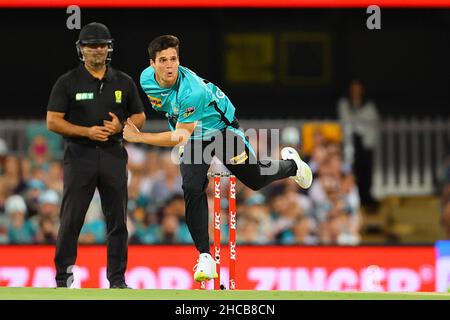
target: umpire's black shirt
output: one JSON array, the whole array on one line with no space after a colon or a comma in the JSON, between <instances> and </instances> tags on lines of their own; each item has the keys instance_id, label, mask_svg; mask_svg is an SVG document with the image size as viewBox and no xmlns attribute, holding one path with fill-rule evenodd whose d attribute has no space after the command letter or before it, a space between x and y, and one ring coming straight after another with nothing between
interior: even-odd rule
<instances>
[{"instance_id":1,"label":"umpire's black shirt","mask_svg":"<svg viewBox=\"0 0 450 320\"><path fill-rule=\"evenodd\" d=\"M88 127L95 126L103 126L103 120L112 121L112 117L107 113L112 112L118 117L122 124L130 115L143 112L143 105L138 93L137 88L131 77L124 73L108 66L104 78L101 80L91 75L82 63L80 66L70 71L63 75L56 81L51 92L47 109L48 111L61 112L65 113L64 119L75 125ZM105 145L122 141L122 132L109 137L108 141L103 142L99 141L94 141L84 137L66 137L66 140L82 144L97 145Z\"/></svg>"}]
</instances>

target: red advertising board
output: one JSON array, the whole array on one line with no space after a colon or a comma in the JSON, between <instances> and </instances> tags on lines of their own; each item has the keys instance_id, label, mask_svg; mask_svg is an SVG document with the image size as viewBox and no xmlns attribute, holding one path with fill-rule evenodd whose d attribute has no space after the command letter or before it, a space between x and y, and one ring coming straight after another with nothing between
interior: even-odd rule
<instances>
[{"instance_id":1,"label":"red advertising board","mask_svg":"<svg viewBox=\"0 0 450 320\"><path fill-rule=\"evenodd\" d=\"M237 246L236 289L277 290L298 290L313 291L317 290L338 291L435 291L435 254L434 247L328 247L271 246ZM197 254L193 246L130 246L127 272L126 277L128 284L134 288L187 289L196 287L192 276ZM0 246L0 286L18 286L51 287L55 285L53 260L54 246ZM75 275L74 287L108 287L106 276L106 248L102 246L79 246L77 265L73 270ZM228 284L228 251L224 247L221 253L221 265L222 283Z\"/></svg>"},{"instance_id":2,"label":"red advertising board","mask_svg":"<svg viewBox=\"0 0 450 320\"><path fill-rule=\"evenodd\" d=\"M0 7L66 7L72 5L77 5L81 7L99 7L103 8L112 7L175 7L185 7L198 8L202 7L211 8L218 7L222 8L230 7L259 8L263 7L276 8L290 7L305 8L310 7L319 8L330 7L334 8L357 7L367 7L375 4L382 7L450 7L450 0L377 0L374 4L374 0L270 0L174 0L170 1L148 0L117 0L113 1L109 0L34 0L0 0Z\"/></svg>"}]
</instances>

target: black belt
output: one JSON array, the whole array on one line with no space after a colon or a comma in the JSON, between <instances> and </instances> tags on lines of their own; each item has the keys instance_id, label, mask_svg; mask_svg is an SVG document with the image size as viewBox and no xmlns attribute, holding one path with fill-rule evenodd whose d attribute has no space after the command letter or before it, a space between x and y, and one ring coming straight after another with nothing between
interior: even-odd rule
<instances>
[{"instance_id":1,"label":"black belt","mask_svg":"<svg viewBox=\"0 0 450 320\"><path fill-rule=\"evenodd\" d=\"M124 145L122 140L118 141L105 141L107 142L94 141L89 139L69 138L65 138L66 142L71 143L75 143L82 146L93 147L105 147L120 146Z\"/></svg>"}]
</instances>

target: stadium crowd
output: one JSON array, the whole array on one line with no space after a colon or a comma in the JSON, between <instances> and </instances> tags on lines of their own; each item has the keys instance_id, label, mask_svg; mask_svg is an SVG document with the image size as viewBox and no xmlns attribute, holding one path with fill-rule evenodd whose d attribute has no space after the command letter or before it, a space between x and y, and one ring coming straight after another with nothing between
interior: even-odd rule
<instances>
[{"instance_id":1,"label":"stadium crowd","mask_svg":"<svg viewBox=\"0 0 450 320\"><path fill-rule=\"evenodd\" d=\"M361 221L359 193L350 165L343 160L342 144L327 140L320 130L315 130L313 136L314 148L305 156L314 171L315 179L310 189L302 191L292 179L286 179L272 184L257 193L238 182L237 189L237 240L239 244L265 244L310 245L325 244L354 245L360 243L360 231ZM29 144L29 153L25 156L18 156L8 151L8 146L0 144L0 244L55 244L59 223L59 212L63 183L62 160L54 156L47 138L43 135L34 135ZM126 147L129 155L128 222L129 244L175 244L192 243L184 218L184 204L179 167L172 161L170 150L145 147L129 143ZM105 244L105 224L99 196L96 192L89 208L79 240L80 244ZM300 131L296 128L285 128L282 132L282 146L289 145L300 148ZM222 241L227 243L227 184L222 180ZM213 184L209 183L207 191L210 211L212 218L213 206ZM211 170L220 171L227 170L219 163L214 163ZM213 231L211 222L210 237L212 242ZM252 141L253 146L258 146L257 141Z\"/></svg>"},{"instance_id":2,"label":"stadium crowd","mask_svg":"<svg viewBox=\"0 0 450 320\"><path fill-rule=\"evenodd\" d=\"M446 158L445 165L445 169L442 189L441 202L442 209L441 210L442 214L441 215L441 224L443 228L445 233L446 239L450 239L450 153Z\"/></svg>"}]
</instances>

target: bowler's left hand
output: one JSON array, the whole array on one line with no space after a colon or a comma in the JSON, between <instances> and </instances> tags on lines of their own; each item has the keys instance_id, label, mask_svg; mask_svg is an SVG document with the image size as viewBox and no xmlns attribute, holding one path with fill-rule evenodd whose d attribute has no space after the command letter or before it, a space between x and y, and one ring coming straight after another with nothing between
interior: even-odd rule
<instances>
[{"instance_id":1,"label":"bowler's left hand","mask_svg":"<svg viewBox=\"0 0 450 320\"><path fill-rule=\"evenodd\" d=\"M123 130L123 137L126 141L131 142L140 142L140 138L141 134L139 130L134 124L131 120L132 119L128 118Z\"/></svg>"}]
</instances>

